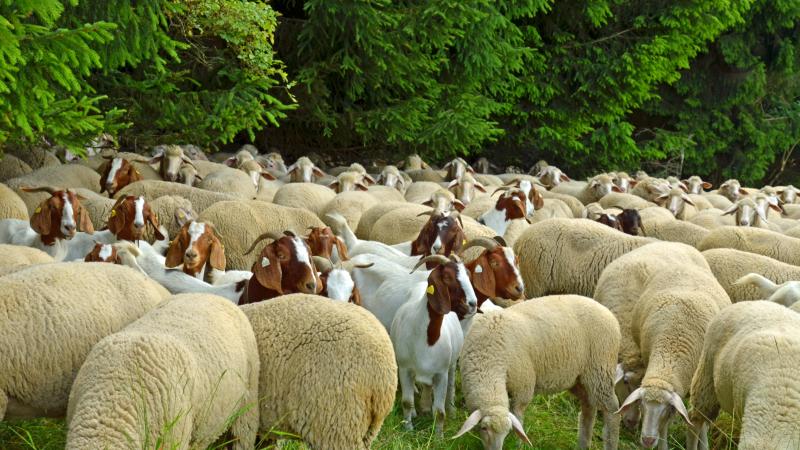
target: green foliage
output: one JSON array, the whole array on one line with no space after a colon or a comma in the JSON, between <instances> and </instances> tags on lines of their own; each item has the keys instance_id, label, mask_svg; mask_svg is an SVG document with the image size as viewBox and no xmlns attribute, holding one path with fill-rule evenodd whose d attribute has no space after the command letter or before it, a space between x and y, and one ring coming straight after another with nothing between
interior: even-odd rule
<instances>
[{"instance_id":1,"label":"green foliage","mask_svg":"<svg viewBox=\"0 0 800 450\"><path fill-rule=\"evenodd\" d=\"M681 136L690 143L686 154L687 172L707 173L717 180L734 177L748 183L767 182L773 182L781 170L795 160L793 152L800 141L800 80L797 76L800 62L800 3L789 0L758 0L749 11L745 21L720 36L683 74L679 82L664 90L663 100L649 104L646 110L657 125L656 139L668 134Z\"/></svg>"},{"instance_id":2,"label":"green foliage","mask_svg":"<svg viewBox=\"0 0 800 450\"><path fill-rule=\"evenodd\" d=\"M105 21L80 24L64 29L56 24L64 12L64 5L58 0L0 0L0 149L5 145L21 146L34 144L42 135L72 146L78 146L104 129L111 129L106 122L119 114L114 108L102 112L98 105L102 98L85 82L92 70L101 66L101 59L96 50L97 46L110 41L116 26Z\"/></svg>"}]
</instances>

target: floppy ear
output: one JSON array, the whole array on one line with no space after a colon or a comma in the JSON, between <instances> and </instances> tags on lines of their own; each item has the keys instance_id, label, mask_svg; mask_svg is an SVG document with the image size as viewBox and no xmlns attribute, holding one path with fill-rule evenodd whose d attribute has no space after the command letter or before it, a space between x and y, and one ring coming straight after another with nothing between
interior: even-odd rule
<instances>
[{"instance_id":1,"label":"floppy ear","mask_svg":"<svg viewBox=\"0 0 800 450\"><path fill-rule=\"evenodd\" d=\"M488 297L496 297L496 281L493 270L489 263L488 259L484 253L478 258L478 262L471 274L472 276L472 283L476 290L477 290Z\"/></svg>"},{"instance_id":2,"label":"floppy ear","mask_svg":"<svg viewBox=\"0 0 800 450\"><path fill-rule=\"evenodd\" d=\"M361 183L356 183L355 185L357 190L366 191L368 191L368 187Z\"/></svg>"},{"instance_id":3,"label":"floppy ear","mask_svg":"<svg viewBox=\"0 0 800 450\"><path fill-rule=\"evenodd\" d=\"M323 177L327 174L315 166L312 170L313 174L314 174L318 177Z\"/></svg>"},{"instance_id":4,"label":"floppy ear","mask_svg":"<svg viewBox=\"0 0 800 450\"><path fill-rule=\"evenodd\" d=\"M452 206L459 212L463 211L465 207L464 203L457 199L456 199L452 201Z\"/></svg>"},{"instance_id":5,"label":"floppy ear","mask_svg":"<svg viewBox=\"0 0 800 450\"><path fill-rule=\"evenodd\" d=\"M126 222L126 213L125 208L119 208L125 198L124 196L118 199L112 208L108 219L106 223L106 228L112 232L115 236L119 234L123 229Z\"/></svg>"},{"instance_id":6,"label":"floppy ear","mask_svg":"<svg viewBox=\"0 0 800 450\"><path fill-rule=\"evenodd\" d=\"M694 202L691 199L688 195L684 194L681 197L686 203L692 206L695 206Z\"/></svg>"},{"instance_id":7,"label":"floppy ear","mask_svg":"<svg viewBox=\"0 0 800 450\"><path fill-rule=\"evenodd\" d=\"M30 222L31 228L41 235L44 236L51 234L51 222L52 212L48 199L38 206L31 217Z\"/></svg>"},{"instance_id":8,"label":"floppy ear","mask_svg":"<svg viewBox=\"0 0 800 450\"><path fill-rule=\"evenodd\" d=\"M89 234L93 234L95 230L90 218L87 212L86 208L81 205L76 200L78 211L78 218L79 230Z\"/></svg>"},{"instance_id":9,"label":"floppy ear","mask_svg":"<svg viewBox=\"0 0 800 450\"><path fill-rule=\"evenodd\" d=\"M270 173L265 171L261 171L261 176L267 180L272 181L277 179Z\"/></svg>"},{"instance_id":10,"label":"floppy ear","mask_svg":"<svg viewBox=\"0 0 800 450\"><path fill-rule=\"evenodd\" d=\"M171 243L167 252L165 266L169 268L179 266L183 261L183 256L186 249L183 246L180 238L183 233L182 229Z\"/></svg>"},{"instance_id":11,"label":"floppy ear","mask_svg":"<svg viewBox=\"0 0 800 450\"><path fill-rule=\"evenodd\" d=\"M360 292L356 286L354 286L352 292L350 300L350 303L352 303L359 306L362 306L362 302Z\"/></svg>"},{"instance_id":12,"label":"floppy ear","mask_svg":"<svg viewBox=\"0 0 800 450\"><path fill-rule=\"evenodd\" d=\"M683 401L679 395L672 391L669 400L670 405L680 414L687 423L687 424L691 425L691 420L689 419L689 415Z\"/></svg>"},{"instance_id":13,"label":"floppy ear","mask_svg":"<svg viewBox=\"0 0 800 450\"><path fill-rule=\"evenodd\" d=\"M625 192L620 187L616 185L612 185L612 191L620 193L621 193Z\"/></svg>"},{"instance_id":14,"label":"floppy ear","mask_svg":"<svg viewBox=\"0 0 800 450\"><path fill-rule=\"evenodd\" d=\"M212 232L212 242L210 250L209 264L210 264L212 268L222 271L225 271L226 265L226 261L223 244L219 240Z\"/></svg>"},{"instance_id":15,"label":"floppy ear","mask_svg":"<svg viewBox=\"0 0 800 450\"><path fill-rule=\"evenodd\" d=\"M153 164L160 163L162 160L164 156L163 153L161 154L156 156L147 161L147 164Z\"/></svg>"},{"instance_id":16,"label":"floppy ear","mask_svg":"<svg viewBox=\"0 0 800 450\"><path fill-rule=\"evenodd\" d=\"M721 214L724 215L728 215L732 214L737 211L738 207L739 207L738 203L735 203L727 209Z\"/></svg>"},{"instance_id":17,"label":"floppy ear","mask_svg":"<svg viewBox=\"0 0 800 450\"><path fill-rule=\"evenodd\" d=\"M339 257L340 261L345 261L349 259L347 249L342 239L338 237L334 237L334 241Z\"/></svg>"},{"instance_id":18,"label":"floppy ear","mask_svg":"<svg viewBox=\"0 0 800 450\"><path fill-rule=\"evenodd\" d=\"M484 186L480 183L476 182L477 183L474 183L475 188L484 193L486 193L486 190Z\"/></svg>"},{"instance_id":19,"label":"floppy ear","mask_svg":"<svg viewBox=\"0 0 800 450\"><path fill-rule=\"evenodd\" d=\"M522 424L519 420L514 414L509 411L508 416L512 424L513 429L519 438L527 444L527 445L532 446L531 442L527 436L523 428Z\"/></svg>"},{"instance_id":20,"label":"floppy ear","mask_svg":"<svg viewBox=\"0 0 800 450\"><path fill-rule=\"evenodd\" d=\"M110 172L111 165L111 161L108 161L103 164L100 178L99 182L101 190L98 192L102 193L106 191L106 181Z\"/></svg>"},{"instance_id":21,"label":"floppy ear","mask_svg":"<svg viewBox=\"0 0 800 450\"><path fill-rule=\"evenodd\" d=\"M739 188L738 193L741 195L749 195L749 192L741 188Z\"/></svg>"},{"instance_id":22,"label":"floppy ear","mask_svg":"<svg viewBox=\"0 0 800 450\"><path fill-rule=\"evenodd\" d=\"M567 175L562 173L560 176L561 181L563 181L570 182L571 180Z\"/></svg>"},{"instance_id":23,"label":"floppy ear","mask_svg":"<svg viewBox=\"0 0 800 450\"><path fill-rule=\"evenodd\" d=\"M143 180L142 176L138 170L134 167L133 163L129 163L128 166L128 176L131 183Z\"/></svg>"},{"instance_id":24,"label":"floppy ear","mask_svg":"<svg viewBox=\"0 0 800 450\"><path fill-rule=\"evenodd\" d=\"M266 246L260 256L260 260L255 261L253 272L256 279L263 287L277 292L282 295L283 293L281 285L282 277L282 271L280 262L275 251L274 243Z\"/></svg>"},{"instance_id":25,"label":"floppy ear","mask_svg":"<svg viewBox=\"0 0 800 450\"><path fill-rule=\"evenodd\" d=\"M619 414L623 412L642 399L644 392L644 390L641 386L632 392L626 399L620 408L615 414Z\"/></svg>"},{"instance_id":26,"label":"floppy ear","mask_svg":"<svg viewBox=\"0 0 800 450\"><path fill-rule=\"evenodd\" d=\"M434 268L429 277L429 285L426 292L429 306L436 312L442 315L448 314L451 310L451 303L448 286L444 282L442 279L442 266Z\"/></svg>"},{"instance_id":27,"label":"floppy ear","mask_svg":"<svg viewBox=\"0 0 800 450\"><path fill-rule=\"evenodd\" d=\"M335 180L328 185L329 188L337 192L338 192L339 187L340 183L338 180Z\"/></svg>"},{"instance_id":28,"label":"floppy ear","mask_svg":"<svg viewBox=\"0 0 800 450\"><path fill-rule=\"evenodd\" d=\"M452 180L448 185L448 190L452 190L451 191L458 185L459 181L459 180L455 179L457 180Z\"/></svg>"},{"instance_id":29,"label":"floppy ear","mask_svg":"<svg viewBox=\"0 0 800 450\"><path fill-rule=\"evenodd\" d=\"M421 167L424 169L430 169L430 166L426 163L423 161L421 161Z\"/></svg>"},{"instance_id":30,"label":"floppy ear","mask_svg":"<svg viewBox=\"0 0 800 450\"><path fill-rule=\"evenodd\" d=\"M152 211L149 207L146 216L146 221L153 227L155 239L160 241L165 239L165 236L160 232L158 219L156 214L152 212Z\"/></svg>"},{"instance_id":31,"label":"floppy ear","mask_svg":"<svg viewBox=\"0 0 800 450\"><path fill-rule=\"evenodd\" d=\"M532 188L531 191L533 197L533 201L534 209L537 210L541 209L544 205L544 199L542 195L534 188Z\"/></svg>"}]
</instances>

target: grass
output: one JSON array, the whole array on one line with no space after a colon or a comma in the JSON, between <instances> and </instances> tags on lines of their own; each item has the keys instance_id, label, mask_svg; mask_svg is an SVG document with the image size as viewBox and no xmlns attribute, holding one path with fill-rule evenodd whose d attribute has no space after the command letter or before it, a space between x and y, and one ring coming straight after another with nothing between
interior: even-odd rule
<instances>
[{"instance_id":1,"label":"grass","mask_svg":"<svg viewBox=\"0 0 800 450\"><path fill-rule=\"evenodd\" d=\"M447 420L443 439L438 437L433 432L433 422L430 416L418 417L415 421L415 430L410 432L403 429L401 407L398 399L393 410L384 423L381 432L371 447L383 450L406 450L417 449L448 450L453 449L478 450L483 448L476 433L470 433L457 440L449 439L456 433L467 416L467 412L462 408L458 408L455 414ZM575 448L577 440L577 422L579 411L578 404L569 393L546 396L538 396L527 410L524 425L535 450L570 449ZM0 422L0 450L42 450L63 449L66 439L66 428L63 420L42 419ZM723 414L712 427L709 439L713 450L731 450L737 448L731 437L739 433L735 420ZM684 449L686 427L675 420L670 432L669 449ZM622 427L619 450L638 449L638 437ZM602 420L598 417L592 442L592 449L602 449ZM307 449L301 442L293 441L280 447L286 450ZM518 447L518 439L512 434L506 439L505 448L514 449ZM274 448L260 445L259 449ZM459 395L457 404L463 404Z\"/></svg>"}]
</instances>

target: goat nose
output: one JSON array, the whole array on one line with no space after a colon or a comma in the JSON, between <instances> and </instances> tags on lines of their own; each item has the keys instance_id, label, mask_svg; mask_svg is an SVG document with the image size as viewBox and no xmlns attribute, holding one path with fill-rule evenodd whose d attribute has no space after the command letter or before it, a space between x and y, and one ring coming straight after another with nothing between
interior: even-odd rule
<instances>
[{"instance_id":1,"label":"goat nose","mask_svg":"<svg viewBox=\"0 0 800 450\"><path fill-rule=\"evenodd\" d=\"M134 228L139 229L145 228L144 227L144 223L140 223L134 222L133 224Z\"/></svg>"},{"instance_id":2,"label":"goat nose","mask_svg":"<svg viewBox=\"0 0 800 450\"><path fill-rule=\"evenodd\" d=\"M309 282L305 284L305 288L310 292L307 293L312 293L316 292L316 283L314 282Z\"/></svg>"},{"instance_id":3,"label":"goat nose","mask_svg":"<svg viewBox=\"0 0 800 450\"><path fill-rule=\"evenodd\" d=\"M196 251L192 249L186 251L185 256L191 259L193 259L197 257L198 255Z\"/></svg>"},{"instance_id":4,"label":"goat nose","mask_svg":"<svg viewBox=\"0 0 800 450\"><path fill-rule=\"evenodd\" d=\"M65 224L64 227L65 230L69 232L71 232L75 230L76 226L73 224Z\"/></svg>"},{"instance_id":5,"label":"goat nose","mask_svg":"<svg viewBox=\"0 0 800 450\"><path fill-rule=\"evenodd\" d=\"M644 448L653 448L655 445L657 438L655 437L643 436L641 439L641 442Z\"/></svg>"}]
</instances>

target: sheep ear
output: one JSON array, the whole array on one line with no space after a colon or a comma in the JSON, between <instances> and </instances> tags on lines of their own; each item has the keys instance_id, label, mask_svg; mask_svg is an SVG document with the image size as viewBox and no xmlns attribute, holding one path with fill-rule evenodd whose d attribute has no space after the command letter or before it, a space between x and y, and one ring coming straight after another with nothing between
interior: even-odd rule
<instances>
[{"instance_id":1,"label":"sheep ear","mask_svg":"<svg viewBox=\"0 0 800 450\"><path fill-rule=\"evenodd\" d=\"M756 208L756 212L759 217L763 222L768 223L768 222L765 211L760 210L762 209Z\"/></svg>"},{"instance_id":2,"label":"sheep ear","mask_svg":"<svg viewBox=\"0 0 800 450\"><path fill-rule=\"evenodd\" d=\"M739 206L737 203L734 203L734 204L723 212L722 215L728 215L732 214L737 211L737 210Z\"/></svg>"},{"instance_id":3,"label":"sheep ear","mask_svg":"<svg viewBox=\"0 0 800 450\"><path fill-rule=\"evenodd\" d=\"M271 173L264 171L260 172L261 176L267 180L272 181L276 180L275 175L274 177Z\"/></svg>"},{"instance_id":4,"label":"sheep ear","mask_svg":"<svg viewBox=\"0 0 800 450\"><path fill-rule=\"evenodd\" d=\"M683 196L682 194L682 199L688 204L692 206L695 206L694 202L693 202L689 196L684 194Z\"/></svg>"},{"instance_id":5,"label":"sheep ear","mask_svg":"<svg viewBox=\"0 0 800 450\"><path fill-rule=\"evenodd\" d=\"M337 180L332 182L327 186L331 189L338 192L339 185L339 181Z\"/></svg>"},{"instance_id":6,"label":"sheep ear","mask_svg":"<svg viewBox=\"0 0 800 450\"><path fill-rule=\"evenodd\" d=\"M620 414L629 408L634 404L642 399L644 392L644 390L641 386L632 392L626 399L620 408L615 414Z\"/></svg>"},{"instance_id":7,"label":"sheep ear","mask_svg":"<svg viewBox=\"0 0 800 450\"><path fill-rule=\"evenodd\" d=\"M523 428L522 424L519 420L513 413L509 412L508 416L512 424L512 427L519 438L524 441L527 445L532 446L531 442L527 436Z\"/></svg>"},{"instance_id":8,"label":"sheep ear","mask_svg":"<svg viewBox=\"0 0 800 450\"><path fill-rule=\"evenodd\" d=\"M615 385L617 384L624 379L624 371L623 367L621 363L618 363L616 367L615 377L614 384Z\"/></svg>"},{"instance_id":9,"label":"sheep ear","mask_svg":"<svg viewBox=\"0 0 800 450\"><path fill-rule=\"evenodd\" d=\"M315 166L312 170L313 174L314 174L318 177L323 177L327 174L320 169Z\"/></svg>"},{"instance_id":10,"label":"sheep ear","mask_svg":"<svg viewBox=\"0 0 800 450\"><path fill-rule=\"evenodd\" d=\"M706 189L710 189L714 186L711 183L707 182L703 182L702 185L703 188Z\"/></svg>"},{"instance_id":11,"label":"sheep ear","mask_svg":"<svg viewBox=\"0 0 800 450\"><path fill-rule=\"evenodd\" d=\"M616 185L612 185L612 191L620 193L622 193L624 192L620 187Z\"/></svg>"},{"instance_id":12,"label":"sheep ear","mask_svg":"<svg viewBox=\"0 0 800 450\"><path fill-rule=\"evenodd\" d=\"M474 184L475 188L484 193L486 193L487 192L484 186L480 183L477 182Z\"/></svg>"},{"instance_id":13,"label":"sheep ear","mask_svg":"<svg viewBox=\"0 0 800 450\"><path fill-rule=\"evenodd\" d=\"M452 201L452 205L458 212L462 212L463 211L465 207L464 203L457 199Z\"/></svg>"},{"instance_id":14,"label":"sheep ear","mask_svg":"<svg viewBox=\"0 0 800 450\"><path fill-rule=\"evenodd\" d=\"M739 188L738 193L741 195L749 195L749 192L741 188Z\"/></svg>"},{"instance_id":15,"label":"sheep ear","mask_svg":"<svg viewBox=\"0 0 800 450\"><path fill-rule=\"evenodd\" d=\"M688 412L681 397L675 392L671 392L669 400L670 405L674 407L677 412L683 417L687 424L691 425L692 423L689 417Z\"/></svg>"},{"instance_id":16,"label":"sheep ear","mask_svg":"<svg viewBox=\"0 0 800 450\"><path fill-rule=\"evenodd\" d=\"M357 190L363 191L367 191L369 190L367 186L361 183L356 183L355 185Z\"/></svg>"},{"instance_id":17,"label":"sheep ear","mask_svg":"<svg viewBox=\"0 0 800 450\"><path fill-rule=\"evenodd\" d=\"M160 163L162 160L164 156L163 153L161 154L156 156L147 161L147 164L153 164Z\"/></svg>"},{"instance_id":18,"label":"sheep ear","mask_svg":"<svg viewBox=\"0 0 800 450\"><path fill-rule=\"evenodd\" d=\"M561 181L565 181L568 182L572 181L567 175L562 173L560 176Z\"/></svg>"},{"instance_id":19,"label":"sheep ear","mask_svg":"<svg viewBox=\"0 0 800 450\"><path fill-rule=\"evenodd\" d=\"M472 412L468 418L467 418L457 434L452 437L453 440L460 437L469 431L476 426L480 422L483 417L482 413L479 409Z\"/></svg>"},{"instance_id":20,"label":"sheep ear","mask_svg":"<svg viewBox=\"0 0 800 450\"><path fill-rule=\"evenodd\" d=\"M459 181L457 178L456 180L452 180L448 185L448 190L452 190L455 186L456 187L459 182Z\"/></svg>"}]
</instances>

